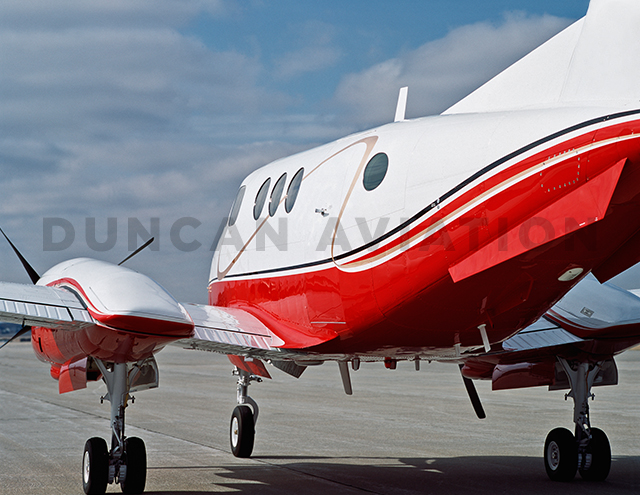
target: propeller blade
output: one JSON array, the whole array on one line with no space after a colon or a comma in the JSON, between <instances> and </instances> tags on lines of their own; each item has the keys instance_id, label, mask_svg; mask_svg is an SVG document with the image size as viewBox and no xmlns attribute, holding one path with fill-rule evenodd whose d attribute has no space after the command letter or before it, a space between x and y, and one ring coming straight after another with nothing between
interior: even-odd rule
<instances>
[{"instance_id":1,"label":"propeller blade","mask_svg":"<svg viewBox=\"0 0 640 495\"><path fill-rule=\"evenodd\" d=\"M20 260L23 266L27 272L33 284L36 284L40 277L38 274L29 263L22 255L16 247L0 227L0 231L12 248Z\"/></svg>"},{"instance_id":2,"label":"propeller blade","mask_svg":"<svg viewBox=\"0 0 640 495\"><path fill-rule=\"evenodd\" d=\"M0 349L1 349L8 344L26 333L31 330L31 326L23 326L20 330L9 339L1 345L0 344Z\"/></svg>"},{"instance_id":3,"label":"propeller blade","mask_svg":"<svg viewBox=\"0 0 640 495\"><path fill-rule=\"evenodd\" d=\"M466 377L461 374L467 392L471 401L473 407L476 414L479 419L486 419L486 414L481 403L480 399L474 384L472 380ZM463 365L460 365L460 369L462 373Z\"/></svg>"},{"instance_id":4,"label":"propeller blade","mask_svg":"<svg viewBox=\"0 0 640 495\"><path fill-rule=\"evenodd\" d=\"M151 238L138 248L119 263L117 265L121 265L130 259L148 246L154 241L154 237L151 237Z\"/></svg>"}]
</instances>

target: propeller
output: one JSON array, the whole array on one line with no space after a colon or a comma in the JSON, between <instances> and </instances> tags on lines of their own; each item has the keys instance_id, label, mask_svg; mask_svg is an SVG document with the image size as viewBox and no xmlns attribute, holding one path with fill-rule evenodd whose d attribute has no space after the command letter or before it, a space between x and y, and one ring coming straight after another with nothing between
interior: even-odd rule
<instances>
[{"instance_id":1,"label":"propeller","mask_svg":"<svg viewBox=\"0 0 640 495\"><path fill-rule=\"evenodd\" d=\"M12 242L0 227L0 232L5 238L8 242L13 250L20 260L23 266L27 272L34 286L40 278L38 274L35 270ZM1 345L0 344L0 349L23 335L31 330L31 326L23 325L17 333L16 333Z\"/></svg>"},{"instance_id":2,"label":"propeller","mask_svg":"<svg viewBox=\"0 0 640 495\"><path fill-rule=\"evenodd\" d=\"M1 349L8 344L31 330L31 326L22 326L20 330L10 338L1 345L0 344L0 349Z\"/></svg>"},{"instance_id":3,"label":"propeller","mask_svg":"<svg viewBox=\"0 0 640 495\"><path fill-rule=\"evenodd\" d=\"M480 399L474 384L472 380L462 375L462 371L463 365L460 365L461 375L467 392L471 401L473 407L476 414L479 419L486 419L486 414L481 403Z\"/></svg>"},{"instance_id":4,"label":"propeller","mask_svg":"<svg viewBox=\"0 0 640 495\"><path fill-rule=\"evenodd\" d=\"M35 285L40 278L38 274L25 258L23 256L0 227L0 231L10 245L15 253L18 257L29 276L34 285Z\"/></svg>"},{"instance_id":5,"label":"propeller","mask_svg":"<svg viewBox=\"0 0 640 495\"><path fill-rule=\"evenodd\" d=\"M138 248L119 263L117 265L121 265L130 259L148 246L154 241L154 237L151 237L151 238Z\"/></svg>"},{"instance_id":6,"label":"propeller","mask_svg":"<svg viewBox=\"0 0 640 495\"><path fill-rule=\"evenodd\" d=\"M15 253L18 257L34 285L38 282L40 276L12 242L0 227L0 232L8 242ZM0 349L23 335L31 330L31 326L23 325L18 332L17 332L6 341L0 345ZM154 237L152 237L118 264L119 266L130 259L152 243L154 241Z\"/></svg>"}]
</instances>

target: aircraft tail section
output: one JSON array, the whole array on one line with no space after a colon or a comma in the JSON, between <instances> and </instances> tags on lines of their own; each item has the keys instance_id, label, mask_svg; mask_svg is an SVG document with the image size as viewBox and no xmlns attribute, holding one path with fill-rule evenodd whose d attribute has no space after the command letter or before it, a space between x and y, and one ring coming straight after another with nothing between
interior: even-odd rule
<instances>
[{"instance_id":1,"label":"aircraft tail section","mask_svg":"<svg viewBox=\"0 0 640 495\"><path fill-rule=\"evenodd\" d=\"M547 108L561 106L593 106L612 107L618 110L640 107L640 37L637 30L640 25L640 3L636 0L591 0L587 15L530 53L443 113L448 114L487 112Z\"/></svg>"}]
</instances>

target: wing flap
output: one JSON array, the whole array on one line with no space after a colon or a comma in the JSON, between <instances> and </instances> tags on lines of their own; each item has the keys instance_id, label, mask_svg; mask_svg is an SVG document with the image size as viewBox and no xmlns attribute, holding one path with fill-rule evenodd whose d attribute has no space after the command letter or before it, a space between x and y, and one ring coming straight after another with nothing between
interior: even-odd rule
<instances>
[{"instance_id":1,"label":"wing flap","mask_svg":"<svg viewBox=\"0 0 640 495\"><path fill-rule=\"evenodd\" d=\"M279 360L303 357L305 353L278 348L285 343L264 324L255 317L242 309L183 303L184 307L194 322L194 331L191 337L178 340L171 344L188 349L194 349L240 356Z\"/></svg>"},{"instance_id":2,"label":"wing flap","mask_svg":"<svg viewBox=\"0 0 640 495\"><path fill-rule=\"evenodd\" d=\"M509 339L502 343L504 351L520 351L540 349L568 344L575 344L583 340L567 331L552 323L548 322L543 317L542 319Z\"/></svg>"}]
</instances>

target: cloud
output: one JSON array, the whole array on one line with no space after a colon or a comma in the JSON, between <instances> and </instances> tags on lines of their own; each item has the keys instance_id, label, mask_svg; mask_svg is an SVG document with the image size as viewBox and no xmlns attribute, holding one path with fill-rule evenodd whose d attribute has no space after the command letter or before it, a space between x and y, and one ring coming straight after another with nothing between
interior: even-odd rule
<instances>
[{"instance_id":1,"label":"cloud","mask_svg":"<svg viewBox=\"0 0 640 495\"><path fill-rule=\"evenodd\" d=\"M335 93L334 105L346 107L345 115L360 126L375 125L389 121L393 118L399 87L409 86L408 117L414 117L440 113L568 25L569 20L547 15L541 16L529 16L517 13L507 15L499 26L483 22L456 28L443 38L426 44L360 72L344 76Z\"/></svg>"},{"instance_id":2,"label":"cloud","mask_svg":"<svg viewBox=\"0 0 640 495\"><path fill-rule=\"evenodd\" d=\"M32 33L3 31L0 35L0 64L3 68L0 82L6 95L0 102L3 118L0 124L4 135L30 133L40 135L44 132L55 137L69 133L107 136L122 133L124 125L136 134L146 131L174 130L189 116L195 114L258 113L280 108L288 102L283 94L268 93L255 83L262 68L257 61L235 52L213 52L196 40L187 38L170 29L82 29Z\"/></svg>"},{"instance_id":3,"label":"cloud","mask_svg":"<svg viewBox=\"0 0 640 495\"><path fill-rule=\"evenodd\" d=\"M318 21L309 21L292 28L296 40L295 44L298 48L284 54L275 61L275 77L279 79L291 79L307 73L320 71L333 66L339 61L342 55L342 50L336 45L334 40L336 32L334 27L326 23Z\"/></svg>"},{"instance_id":4,"label":"cloud","mask_svg":"<svg viewBox=\"0 0 640 495\"><path fill-rule=\"evenodd\" d=\"M66 29L79 26L90 27L111 26L115 25L139 27L163 25L183 25L199 13L205 12L213 16L223 16L236 9L234 0L138 0L134 1L124 0L57 0L53 2L46 0L3 0L1 8L0 28L21 29L29 30L38 29Z\"/></svg>"},{"instance_id":5,"label":"cloud","mask_svg":"<svg viewBox=\"0 0 640 495\"><path fill-rule=\"evenodd\" d=\"M76 0L19 2L10 0L0 6L0 169L4 175L0 187L0 223L29 254L34 264L43 268L70 257L88 255L122 259L127 252L126 219L134 216L147 225L151 217L160 217L165 241L161 252L150 255L156 262L151 277L174 279L184 299L203 301L205 288L181 281L183 274L172 264L183 254L168 242L170 225L178 218L191 215L203 223L197 232L204 247L184 259L194 267L210 264L209 248L221 220L227 213L241 179L256 167L306 147L272 139L285 125L269 123L268 115L280 120L293 99L281 91L265 88L259 81L266 71L260 59L230 49L216 50L178 29L203 12L220 16L235 7L230 1L92 1ZM113 253L92 253L84 240L85 217L96 217L100 236L105 217L117 217L122 232ZM65 252L42 252L43 217L62 217L71 221L77 231L76 242ZM20 267L4 263L0 279L21 281ZM200 276L205 279L209 270L205 269ZM252 121L263 122L253 129Z\"/></svg>"},{"instance_id":6,"label":"cloud","mask_svg":"<svg viewBox=\"0 0 640 495\"><path fill-rule=\"evenodd\" d=\"M323 102L299 104L300 95L292 96L279 89L276 83L327 70L347 55L330 25L313 21L292 27L285 40L296 48L270 61L229 48L217 49L180 30L204 11L209 16L224 16L240 7L233 1L176 0L59 0L5 1L0 4L0 167L0 223L40 270L70 257L90 255L117 262L128 254L127 217L136 217L146 226L152 217L161 218L162 251L142 254L131 265L159 280L180 299L204 302L211 243L243 177L261 165L378 122L391 120L399 86L410 84L409 111L415 113L446 108L455 96L478 85L512 58L562 26L564 21L553 18L510 18L497 27L482 23L453 31L446 37L359 73L345 76L336 91L333 110ZM42 252L43 217L64 217L75 225L76 242L64 252ZM85 217L95 217L99 236L106 236L106 217L118 217L118 242L113 253L92 253L84 240ZM192 216L203 223L192 233L204 247L191 253L180 252L169 243L170 227L178 218ZM25 281L18 263L0 263L1 280ZM272 88L264 82L276 80ZM4 247L1 253L12 256Z\"/></svg>"},{"instance_id":7,"label":"cloud","mask_svg":"<svg viewBox=\"0 0 640 495\"><path fill-rule=\"evenodd\" d=\"M322 70L332 66L340 59L341 52L338 48L330 46L314 46L310 47L305 47L296 51L287 53L278 63L277 77L285 79L295 77L310 72L314 72Z\"/></svg>"}]
</instances>

